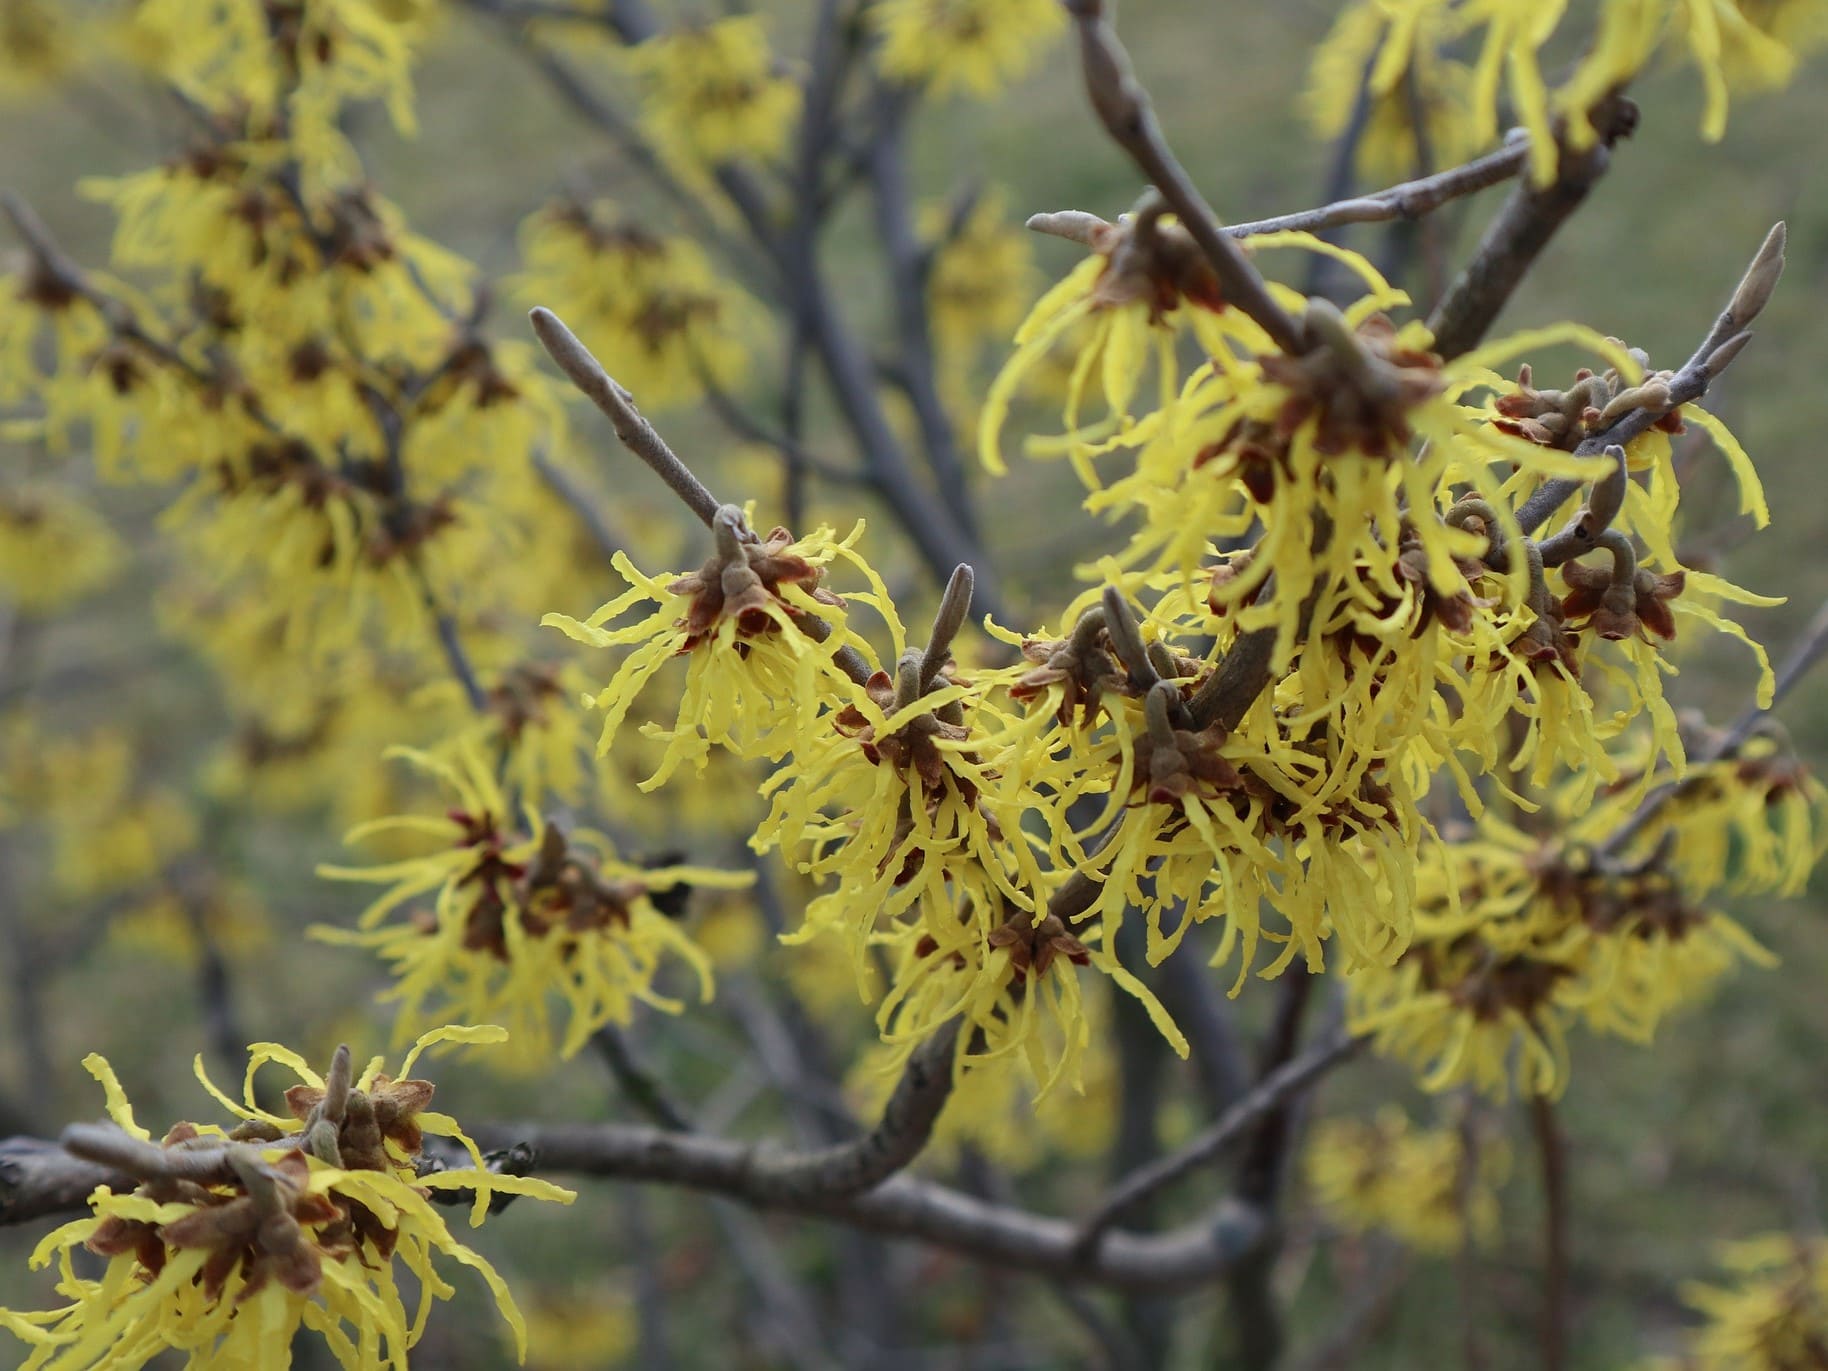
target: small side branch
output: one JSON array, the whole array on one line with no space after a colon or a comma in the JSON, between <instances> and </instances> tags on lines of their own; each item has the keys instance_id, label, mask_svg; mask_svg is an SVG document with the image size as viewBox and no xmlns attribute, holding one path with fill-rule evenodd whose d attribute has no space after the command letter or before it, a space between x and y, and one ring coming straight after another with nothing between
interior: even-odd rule
<instances>
[{"instance_id":1,"label":"small side branch","mask_svg":"<svg viewBox=\"0 0 1828 1371\"><path fill-rule=\"evenodd\" d=\"M1096 1210L1082 1222L1076 1241L1078 1249L1089 1254L1097 1251L1113 1227L1129 1212L1160 1190L1209 1163L1259 1120L1280 1107L1309 1084L1357 1051L1362 1041L1341 1030L1275 1070L1206 1129L1176 1151L1134 1172L1114 1188Z\"/></svg>"},{"instance_id":2,"label":"small side branch","mask_svg":"<svg viewBox=\"0 0 1828 1371\"><path fill-rule=\"evenodd\" d=\"M1321 232L1346 225L1418 220L1452 201L1513 179L1528 165L1530 146L1528 135L1516 130L1500 149L1453 168L1399 184L1371 194L1339 200L1317 208L1228 226L1223 231L1237 239L1284 231Z\"/></svg>"},{"instance_id":3,"label":"small side branch","mask_svg":"<svg viewBox=\"0 0 1828 1371\"><path fill-rule=\"evenodd\" d=\"M545 350L568 378L610 421L619 441L654 472L707 528L712 527L720 504L665 442L650 422L641 414L629 392L614 381L588 349L551 310L536 306L529 313L532 328Z\"/></svg>"},{"instance_id":4,"label":"small side branch","mask_svg":"<svg viewBox=\"0 0 1828 1371\"><path fill-rule=\"evenodd\" d=\"M1610 446L1624 447L1650 429L1663 415L1682 404L1699 399L1740 353L1752 335L1748 330L1773 293L1785 265L1786 225L1781 221L1770 230L1729 301L1689 360L1667 381L1668 403L1658 408L1642 407L1631 410L1602 432L1585 439L1575 450L1575 456L1600 457ZM1526 536L1531 534L1585 484L1576 478L1559 478L1546 483L1535 491L1517 512L1519 527Z\"/></svg>"}]
</instances>

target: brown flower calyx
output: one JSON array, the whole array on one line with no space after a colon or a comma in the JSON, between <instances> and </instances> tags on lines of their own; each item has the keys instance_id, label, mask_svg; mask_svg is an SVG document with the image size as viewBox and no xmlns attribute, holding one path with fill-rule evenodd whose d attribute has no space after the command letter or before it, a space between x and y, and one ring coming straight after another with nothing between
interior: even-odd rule
<instances>
[{"instance_id":1,"label":"brown flower calyx","mask_svg":"<svg viewBox=\"0 0 1828 1371\"><path fill-rule=\"evenodd\" d=\"M288 1109L304 1126L297 1139L301 1150L342 1169L385 1171L398 1164L385 1147L390 1142L400 1150L402 1160L409 1163L423 1150L423 1134L415 1116L429 1105L435 1088L428 1080L397 1080L378 1074L366 1090L353 1086L350 1050L344 1044L338 1048L322 1087L298 1084L285 1091Z\"/></svg>"},{"instance_id":2,"label":"brown flower calyx","mask_svg":"<svg viewBox=\"0 0 1828 1371\"><path fill-rule=\"evenodd\" d=\"M521 389L498 367L492 347L471 329L465 327L416 401L422 411L437 412L467 388L471 393L473 405L480 411L519 398Z\"/></svg>"},{"instance_id":3,"label":"brown flower calyx","mask_svg":"<svg viewBox=\"0 0 1828 1371\"><path fill-rule=\"evenodd\" d=\"M319 1287L323 1257L341 1258L356 1250L356 1235L343 1205L326 1195L309 1193L310 1162L296 1146L268 1161L257 1147L202 1136L194 1124L180 1123L158 1144L141 1141L112 1126L77 1125L65 1131L64 1146L75 1155L100 1161L141 1178L133 1193L159 1202L193 1205L193 1211L167 1224L105 1215L84 1245L104 1258L131 1254L149 1280L163 1270L173 1250L208 1250L198 1278L207 1296L215 1300L238 1270L244 1278L237 1302L257 1293L272 1279L294 1293L309 1295Z\"/></svg>"},{"instance_id":4,"label":"brown flower calyx","mask_svg":"<svg viewBox=\"0 0 1828 1371\"><path fill-rule=\"evenodd\" d=\"M233 1199L212 1194L214 1202L159 1228L159 1239L168 1249L207 1249L209 1253L199 1277L207 1297L218 1298L230 1277L239 1269L245 1281L236 1302L246 1300L273 1279L293 1294L310 1295L321 1281L323 1256L343 1256L350 1249L337 1242L325 1243L309 1230L321 1226L335 1226L343 1217L341 1208L330 1197L308 1192L309 1162L295 1151L269 1163L239 1152L230 1155L245 1191Z\"/></svg>"},{"instance_id":5,"label":"brown flower calyx","mask_svg":"<svg viewBox=\"0 0 1828 1371\"><path fill-rule=\"evenodd\" d=\"M469 951L486 951L506 962L507 958L505 921L510 902L517 899L518 884L527 873L527 864L509 859L504 855L513 838L490 813L473 814L461 809L451 809L445 816L459 829L453 846L474 851L470 866L455 880L459 890L475 889L465 921L462 946ZM439 929L438 917L428 910L414 915L414 927L425 936L435 936Z\"/></svg>"},{"instance_id":6,"label":"brown flower calyx","mask_svg":"<svg viewBox=\"0 0 1828 1371\"><path fill-rule=\"evenodd\" d=\"M1437 622L1452 633L1465 634L1473 625L1477 611L1499 604L1497 599L1474 596L1470 585L1489 571L1483 560L1456 556L1454 560L1463 582L1450 593L1443 593L1434 583L1430 573L1429 558L1418 531L1406 522L1399 536L1398 553L1394 566L1395 577L1416 607L1410 636L1419 637ZM1375 659L1381 651L1381 640L1369 633L1361 632L1349 623L1328 636L1344 658L1355 652L1367 660ZM1359 573L1364 592L1376 602L1376 617L1387 620L1399 613L1405 603L1378 586L1367 568ZM1456 525L1476 534L1484 534L1487 526L1477 514L1464 515Z\"/></svg>"},{"instance_id":7,"label":"brown flower calyx","mask_svg":"<svg viewBox=\"0 0 1828 1371\"><path fill-rule=\"evenodd\" d=\"M1791 794L1806 793L1810 782L1810 772L1800 759L1790 752L1779 750L1763 756L1740 756L1735 761L1735 778L1740 785L1764 791L1764 802L1767 807L1775 805Z\"/></svg>"},{"instance_id":8,"label":"brown flower calyx","mask_svg":"<svg viewBox=\"0 0 1828 1371\"><path fill-rule=\"evenodd\" d=\"M1527 362L1520 367L1515 390L1494 399L1495 428L1541 446L1572 451L1588 438L1605 431L1635 409L1649 409L1659 415L1652 427L1671 435L1685 432L1679 405L1672 405L1669 383L1674 373L1663 371L1649 373L1639 384L1625 387L1616 368L1599 375L1586 367L1577 371L1570 387L1564 390L1537 390L1533 385L1533 370Z\"/></svg>"},{"instance_id":9,"label":"brown flower calyx","mask_svg":"<svg viewBox=\"0 0 1828 1371\"><path fill-rule=\"evenodd\" d=\"M666 255L666 244L660 237L632 218L607 219L575 196L567 196L546 208L545 217L577 233L594 252L611 252L639 258L653 258Z\"/></svg>"},{"instance_id":10,"label":"brown flower calyx","mask_svg":"<svg viewBox=\"0 0 1828 1371\"><path fill-rule=\"evenodd\" d=\"M1027 979L1044 975L1055 961L1062 958L1075 965L1088 965L1091 953L1083 942L1071 934L1060 916L1047 914L1037 923L1030 914L1013 910L1008 921L988 933L988 946L1005 952L1017 976Z\"/></svg>"},{"instance_id":11,"label":"brown flower calyx","mask_svg":"<svg viewBox=\"0 0 1828 1371\"><path fill-rule=\"evenodd\" d=\"M1467 973L1446 987L1449 1000L1481 1022L1494 1022L1513 1012L1532 1023L1538 1011L1550 1001L1558 984L1572 973L1569 968L1557 962L1520 953L1500 956L1481 944L1482 953Z\"/></svg>"},{"instance_id":12,"label":"brown flower calyx","mask_svg":"<svg viewBox=\"0 0 1828 1371\"><path fill-rule=\"evenodd\" d=\"M893 732L880 736L873 721L855 705L847 705L834 715L834 726L842 733L857 740L866 758L874 765L886 764L901 774L911 768L919 779L926 802L935 805L943 795L946 776L951 774L965 804L976 804L976 785L948 767L942 743L964 742L971 734L956 703L932 711L919 713ZM897 665L896 680L880 669L871 675L861 689L884 715L892 715L929 692L962 683L951 677L952 663L942 667L927 690L920 686L925 654L911 650Z\"/></svg>"},{"instance_id":13,"label":"brown flower calyx","mask_svg":"<svg viewBox=\"0 0 1828 1371\"><path fill-rule=\"evenodd\" d=\"M1286 453L1288 441L1309 418L1315 421L1314 447L1324 455L1351 453L1383 458L1403 455L1411 438L1409 411L1439 394L1443 388L1439 355L1399 343L1395 325L1383 314L1374 315L1353 329L1330 303L1318 299L1310 301L1303 325L1313 346L1301 356L1272 353L1259 359L1265 376L1290 392L1272 426L1279 452Z\"/></svg>"},{"instance_id":14,"label":"brown flower calyx","mask_svg":"<svg viewBox=\"0 0 1828 1371\"><path fill-rule=\"evenodd\" d=\"M362 555L371 567L380 569L399 558L414 556L438 534L457 525L458 517L449 495L442 494L429 501L390 499L386 516L368 531L363 540Z\"/></svg>"},{"instance_id":15,"label":"brown flower calyx","mask_svg":"<svg viewBox=\"0 0 1828 1371\"><path fill-rule=\"evenodd\" d=\"M1606 570L1571 561L1560 566L1560 573L1570 589L1560 600L1560 615L1571 624L1584 620L1584 626L1610 642L1636 638L1649 641L1652 634L1666 641L1674 640L1677 625L1670 604L1685 589L1686 573L1681 569L1665 574L1637 568Z\"/></svg>"},{"instance_id":16,"label":"brown flower calyx","mask_svg":"<svg viewBox=\"0 0 1828 1371\"><path fill-rule=\"evenodd\" d=\"M1062 687L1055 716L1062 725L1088 727L1105 708L1105 697L1135 698L1140 692L1127 669L1119 662L1102 607L1094 606L1079 618L1068 638L1055 640L1025 639L1021 646L1023 657L1035 665L1010 688L1011 698L1026 703L1039 697L1054 685ZM1191 675L1198 665L1187 662L1176 662L1189 668L1184 674Z\"/></svg>"},{"instance_id":17,"label":"brown flower calyx","mask_svg":"<svg viewBox=\"0 0 1828 1371\"><path fill-rule=\"evenodd\" d=\"M1146 803L1176 805L1189 793L1212 799L1246 788L1246 779L1222 753L1230 734L1216 724L1198 730L1185 727L1175 716L1182 715L1180 689L1170 682L1158 682L1145 697L1146 731L1137 737L1133 793L1140 792Z\"/></svg>"},{"instance_id":18,"label":"brown flower calyx","mask_svg":"<svg viewBox=\"0 0 1828 1371\"><path fill-rule=\"evenodd\" d=\"M732 505L720 506L713 524L717 548L700 569L673 582L667 590L690 601L688 612L679 623L687 635L680 652L689 652L711 635L722 621L734 618L738 637L755 637L781 629L781 615L796 624L812 617L809 612L789 602L782 593L784 586L797 586L819 603L841 608L845 601L820 586L824 570L786 549L795 541L789 531L778 526L759 542L747 528L741 511Z\"/></svg>"},{"instance_id":19,"label":"brown flower calyx","mask_svg":"<svg viewBox=\"0 0 1828 1371\"><path fill-rule=\"evenodd\" d=\"M1537 667L1559 668L1570 677L1578 677L1578 661L1575 655L1574 644L1565 631L1560 600L1548 589L1539 543L1527 540L1524 544L1529 570L1529 590L1527 604L1535 617L1527 629L1512 645L1512 650L1520 657Z\"/></svg>"},{"instance_id":20,"label":"brown flower calyx","mask_svg":"<svg viewBox=\"0 0 1828 1371\"><path fill-rule=\"evenodd\" d=\"M588 851L571 844L558 821L547 818L542 831L539 851L521 883L521 924L529 936L542 936L557 932L580 934L629 925L635 903L648 897L648 887L634 879L605 880Z\"/></svg>"},{"instance_id":21,"label":"brown flower calyx","mask_svg":"<svg viewBox=\"0 0 1828 1371\"><path fill-rule=\"evenodd\" d=\"M1167 212L1166 202L1153 190L1143 197L1132 212L1113 224L1089 213L1071 211L1031 216L1027 226L1032 230L1071 239L1106 257L1106 264L1092 292L1092 302L1101 309L1145 302L1153 324L1185 302L1218 312L1225 307L1220 282L1193 236Z\"/></svg>"},{"instance_id":22,"label":"brown flower calyx","mask_svg":"<svg viewBox=\"0 0 1828 1371\"><path fill-rule=\"evenodd\" d=\"M1686 898L1674 873L1667 866L1673 851L1674 830L1669 830L1647 856L1630 864L1599 862L1588 850L1578 847L1568 851L1552 844L1533 856L1529 864L1538 892L1566 918L1603 934L1627 933L1638 938L1662 937L1678 941L1710 917Z\"/></svg>"}]
</instances>

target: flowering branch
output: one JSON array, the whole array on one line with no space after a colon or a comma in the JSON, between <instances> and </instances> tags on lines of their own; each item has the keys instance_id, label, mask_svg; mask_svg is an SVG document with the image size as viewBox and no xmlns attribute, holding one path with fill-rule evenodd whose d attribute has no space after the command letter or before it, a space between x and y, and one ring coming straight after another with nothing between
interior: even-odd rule
<instances>
[{"instance_id":1,"label":"flowering branch","mask_svg":"<svg viewBox=\"0 0 1828 1371\"><path fill-rule=\"evenodd\" d=\"M1666 399L1660 394L1656 405L1642 405L1622 415L1609 427L1583 441L1575 450L1575 456L1597 457L1613 446L1623 447L1653 426L1657 420L1683 403L1698 400L1741 352L1751 336L1747 329L1769 301L1785 265L1786 226L1781 220L1771 228L1727 305L1683 367L1668 379ZM1546 482L1517 510L1517 521L1523 533L1529 535L1580 488L1582 482L1573 478L1561 478Z\"/></svg>"},{"instance_id":2,"label":"flowering branch","mask_svg":"<svg viewBox=\"0 0 1828 1371\"><path fill-rule=\"evenodd\" d=\"M1062 0L1077 25L1085 84L1094 109L1108 132L1156 188L1197 243L1218 278L1224 298L1258 323L1278 346L1292 355L1305 351L1303 335L1296 321L1271 296L1263 279L1225 231L1169 147L1155 117L1147 91L1137 79L1127 53L1104 14L1103 0Z\"/></svg>"},{"instance_id":3,"label":"flowering branch","mask_svg":"<svg viewBox=\"0 0 1828 1371\"><path fill-rule=\"evenodd\" d=\"M833 1196L804 1191L785 1193L758 1186L751 1172L756 1146L728 1140L675 1135L653 1129L597 1124L509 1124L477 1129L478 1140L524 1140L534 1148L542 1170L666 1184L725 1194L760 1207L817 1215L864 1230L926 1242L1009 1271L1024 1271L1122 1288L1165 1290L1206 1284L1249 1249L1262 1229L1259 1219L1235 1205L1160 1234L1145 1236L1114 1232L1088 1257L1076 1251L1077 1228L1071 1222L980 1199L957 1189L899 1174L865 1193Z\"/></svg>"}]
</instances>

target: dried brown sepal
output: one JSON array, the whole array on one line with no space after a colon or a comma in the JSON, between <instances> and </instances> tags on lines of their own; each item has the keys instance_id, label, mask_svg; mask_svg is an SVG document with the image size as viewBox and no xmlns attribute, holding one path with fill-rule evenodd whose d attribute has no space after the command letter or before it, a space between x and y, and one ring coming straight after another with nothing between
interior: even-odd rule
<instances>
[{"instance_id":1,"label":"dried brown sepal","mask_svg":"<svg viewBox=\"0 0 1828 1371\"><path fill-rule=\"evenodd\" d=\"M1674 640L1677 625L1669 604L1685 589L1686 574L1680 569L1666 574L1639 569L1628 582L1617 581L1610 570L1569 561L1559 569L1570 590L1560 600L1560 615L1566 622L1587 628L1608 641L1620 641L1636 637L1649 641L1652 634L1666 641Z\"/></svg>"},{"instance_id":2,"label":"dried brown sepal","mask_svg":"<svg viewBox=\"0 0 1828 1371\"><path fill-rule=\"evenodd\" d=\"M797 585L819 603L842 608L844 600L820 586L824 570L785 550L795 541L788 529L776 527L760 542L720 537L718 547L699 570L673 581L668 591L691 601L686 616L679 622L687 634L681 652L690 651L711 634L724 619L735 618L739 637L754 637L779 630L778 610L794 622L809 617L805 611L789 603L782 595L783 586ZM719 515L721 523L730 507L726 505Z\"/></svg>"},{"instance_id":3,"label":"dried brown sepal","mask_svg":"<svg viewBox=\"0 0 1828 1371\"><path fill-rule=\"evenodd\" d=\"M1033 977L1044 975L1056 959L1062 958L1076 965L1089 964L1090 954L1084 943L1072 935L1058 915L1048 914L1037 924L1028 914L1017 912L1006 922L991 932L987 940L990 947L1006 952L1018 976Z\"/></svg>"},{"instance_id":4,"label":"dried brown sepal","mask_svg":"<svg viewBox=\"0 0 1828 1371\"><path fill-rule=\"evenodd\" d=\"M900 773L912 767L929 799L938 799L948 770L942 749L938 745L941 741L962 742L970 735L967 726L946 721L933 712L921 713L892 733L880 737L866 715L854 705L847 705L834 716L834 724L840 732L857 740L867 759L873 764L887 764ZM897 709L897 686L887 673L880 670L872 674L863 687L869 697L886 715ZM967 804L976 802L975 787L961 775L955 780ZM943 676L935 683L941 687L956 683Z\"/></svg>"},{"instance_id":5,"label":"dried brown sepal","mask_svg":"<svg viewBox=\"0 0 1828 1371\"><path fill-rule=\"evenodd\" d=\"M1099 220L1078 225L1088 246L1108 260L1092 292L1093 303L1104 308L1140 302L1147 305L1153 323L1185 302L1215 311L1225 308L1220 282L1194 237L1180 224L1164 216L1165 205L1152 195L1131 215L1114 224Z\"/></svg>"},{"instance_id":6,"label":"dried brown sepal","mask_svg":"<svg viewBox=\"0 0 1828 1371\"><path fill-rule=\"evenodd\" d=\"M309 1161L295 1150L271 1162L250 1162L244 1166L246 1194L221 1199L159 1229L160 1240L170 1249L210 1249L199 1279L210 1298L219 1297L230 1276L240 1269L245 1282L237 1300L244 1300L275 1279L288 1291L307 1296L315 1291L321 1278L321 1260L325 1253L307 1230L313 1227L334 1224L344 1213L328 1196L308 1193Z\"/></svg>"}]
</instances>

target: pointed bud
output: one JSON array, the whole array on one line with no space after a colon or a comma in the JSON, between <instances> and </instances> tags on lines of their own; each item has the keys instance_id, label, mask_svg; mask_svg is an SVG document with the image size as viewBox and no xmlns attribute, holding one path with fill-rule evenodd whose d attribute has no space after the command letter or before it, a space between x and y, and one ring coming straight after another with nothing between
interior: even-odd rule
<instances>
[{"instance_id":1,"label":"pointed bud","mask_svg":"<svg viewBox=\"0 0 1828 1371\"><path fill-rule=\"evenodd\" d=\"M1727 311L1735 328L1741 330L1752 323L1767 305L1785 267L1786 224L1780 220L1772 228L1735 291Z\"/></svg>"}]
</instances>

